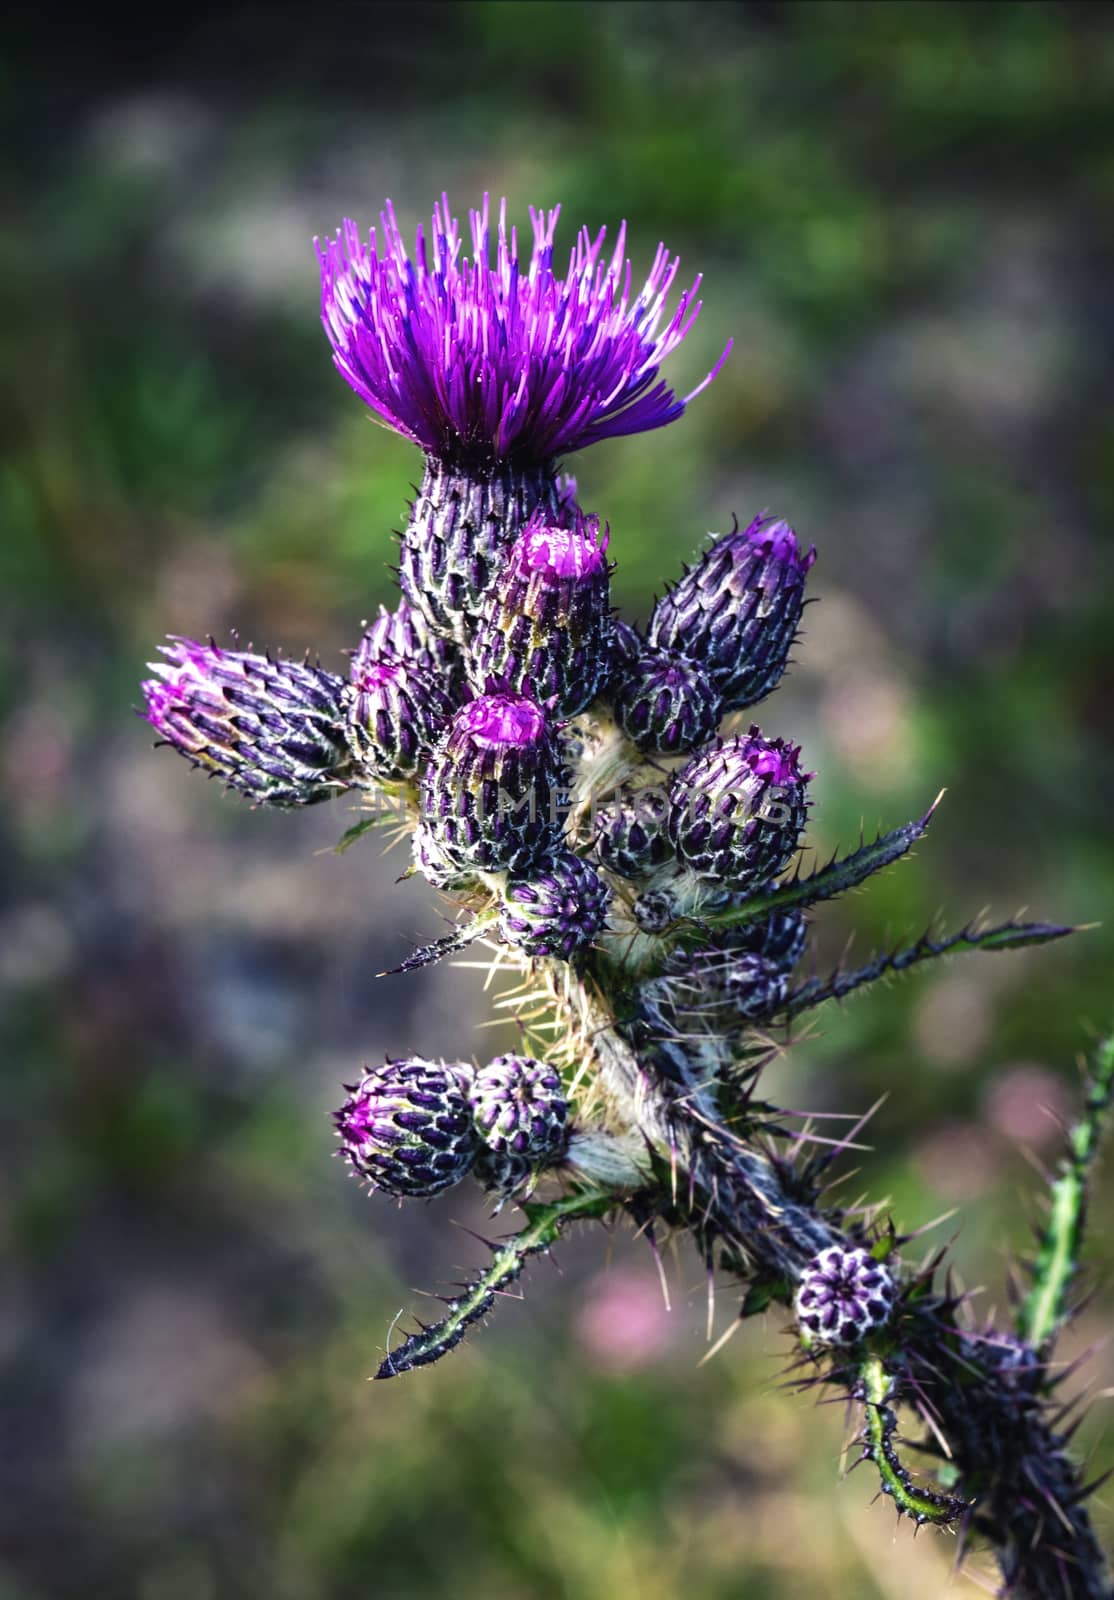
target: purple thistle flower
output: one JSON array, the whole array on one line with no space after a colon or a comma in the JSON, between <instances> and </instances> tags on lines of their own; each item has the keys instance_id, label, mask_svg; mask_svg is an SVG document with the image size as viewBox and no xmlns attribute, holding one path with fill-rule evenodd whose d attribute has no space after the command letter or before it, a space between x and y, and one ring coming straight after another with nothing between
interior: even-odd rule
<instances>
[{"instance_id":1,"label":"purple thistle flower","mask_svg":"<svg viewBox=\"0 0 1114 1600\"><path fill-rule=\"evenodd\" d=\"M896 1294L894 1280L889 1270L863 1247L848 1249L833 1245L812 1259L802 1274L795 1302L798 1324L812 1342L827 1344L853 1344L887 1322L892 1312Z\"/></svg>"},{"instance_id":2,"label":"purple thistle flower","mask_svg":"<svg viewBox=\"0 0 1114 1600\"><path fill-rule=\"evenodd\" d=\"M345 704L349 692L343 680L319 668L175 637L160 649L166 660L149 664L158 676L141 684L146 703L145 719L180 754L256 802L282 807L294 807L330 799L346 786L351 760L344 734Z\"/></svg>"},{"instance_id":3,"label":"purple thistle flower","mask_svg":"<svg viewBox=\"0 0 1114 1600\"><path fill-rule=\"evenodd\" d=\"M550 1064L516 1054L504 1054L476 1070L468 1091L476 1130L487 1147L496 1153L523 1156L533 1163L551 1162L564 1153L568 1138L567 1123L569 1109L559 1072Z\"/></svg>"},{"instance_id":4,"label":"purple thistle flower","mask_svg":"<svg viewBox=\"0 0 1114 1600\"><path fill-rule=\"evenodd\" d=\"M370 665L388 659L398 660L428 672L450 676L455 665L453 647L431 631L422 612L411 605L405 597L400 597L397 607L392 612L381 606L378 617L364 626L364 633L352 659L352 677L355 682L361 671Z\"/></svg>"},{"instance_id":5,"label":"purple thistle flower","mask_svg":"<svg viewBox=\"0 0 1114 1600\"><path fill-rule=\"evenodd\" d=\"M504 941L533 957L547 957L568 961L586 949L605 930L612 893L593 865L562 847L528 876L509 880L499 918L499 932Z\"/></svg>"},{"instance_id":6,"label":"purple thistle flower","mask_svg":"<svg viewBox=\"0 0 1114 1600\"><path fill-rule=\"evenodd\" d=\"M366 663L353 671L346 732L359 772L369 780L396 781L414 777L453 712L453 700L432 673L397 659L383 657Z\"/></svg>"},{"instance_id":7,"label":"purple thistle flower","mask_svg":"<svg viewBox=\"0 0 1114 1600\"><path fill-rule=\"evenodd\" d=\"M317 241L322 287L322 318L339 372L384 423L435 456L543 462L606 438L646 431L672 422L719 371L728 350L699 386L681 400L658 375L663 362L680 345L699 313L699 276L661 326L679 263L661 244L644 285L632 299L624 222L609 260L603 253L605 232L580 231L564 279L554 272L554 236L560 210L530 210L534 242L528 258L520 258L517 230L507 228L505 200L500 203L494 254L487 195L479 212L470 212L472 255L464 256L460 229L443 195L428 238L419 226L411 258L389 200L381 216L382 242L373 227L365 247L355 223L347 219L334 240Z\"/></svg>"},{"instance_id":8,"label":"purple thistle flower","mask_svg":"<svg viewBox=\"0 0 1114 1600\"><path fill-rule=\"evenodd\" d=\"M701 746L715 733L723 709L721 697L710 676L699 663L677 652L642 647L635 660L619 672L612 684L611 695L617 719L626 736L640 749L651 754L675 755Z\"/></svg>"}]
</instances>

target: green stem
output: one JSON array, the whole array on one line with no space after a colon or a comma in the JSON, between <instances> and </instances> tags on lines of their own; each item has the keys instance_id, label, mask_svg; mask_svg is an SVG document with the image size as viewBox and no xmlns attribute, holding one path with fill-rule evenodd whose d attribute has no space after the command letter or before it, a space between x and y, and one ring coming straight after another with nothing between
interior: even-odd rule
<instances>
[{"instance_id":1,"label":"green stem","mask_svg":"<svg viewBox=\"0 0 1114 1600\"><path fill-rule=\"evenodd\" d=\"M1086 1212L1088 1179L1114 1092L1114 1034L1099 1045L1090 1074L1084 1114L1069 1136L1068 1153L1052 1186L1050 1215L1039 1244L1032 1288L1020 1307L1017 1324L1020 1335L1036 1348L1049 1344L1070 1313L1068 1294L1079 1265Z\"/></svg>"}]
</instances>

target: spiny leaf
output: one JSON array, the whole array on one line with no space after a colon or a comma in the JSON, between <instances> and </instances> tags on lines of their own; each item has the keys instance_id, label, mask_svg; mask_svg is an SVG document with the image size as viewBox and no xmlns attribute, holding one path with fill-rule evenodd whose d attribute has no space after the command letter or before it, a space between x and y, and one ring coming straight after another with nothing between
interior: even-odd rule
<instances>
[{"instance_id":1,"label":"spiny leaf","mask_svg":"<svg viewBox=\"0 0 1114 1600\"><path fill-rule=\"evenodd\" d=\"M466 947L491 927L496 919L494 914L486 914L476 918L440 938L418 948L399 965L375 974L379 977L403 974L431 964Z\"/></svg>"},{"instance_id":2,"label":"spiny leaf","mask_svg":"<svg viewBox=\"0 0 1114 1600\"><path fill-rule=\"evenodd\" d=\"M370 830L380 825L381 818L376 816L359 820L347 828L333 849L334 854L341 855L347 851L349 847Z\"/></svg>"},{"instance_id":3,"label":"spiny leaf","mask_svg":"<svg viewBox=\"0 0 1114 1600\"><path fill-rule=\"evenodd\" d=\"M870 1354L862 1363L859 1372L865 1415L864 1429L861 1438L864 1456L872 1461L878 1469L883 1493L891 1498L899 1514L909 1515L918 1526L926 1522L944 1527L959 1518L968 1509L965 1501L915 1485L910 1473L900 1460L894 1442L898 1420L890 1404L895 1395L896 1381L886 1372L880 1357Z\"/></svg>"},{"instance_id":4,"label":"spiny leaf","mask_svg":"<svg viewBox=\"0 0 1114 1600\"><path fill-rule=\"evenodd\" d=\"M491 1311L497 1294L519 1277L529 1256L550 1248L567 1225L573 1221L602 1217L617 1204L613 1195L606 1191L585 1190L550 1203L523 1203L521 1208L528 1217L528 1227L495 1247L491 1264L450 1301L447 1317L408 1336L385 1357L374 1377L386 1379L437 1361L460 1342L468 1327Z\"/></svg>"},{"instance_id":5,"label":"spiny leaf","mask_svg":"<svg viewBox=\"0 0 1114 1600\"><path fill-rule=\"evenodd\" d=\"M703 914L698 918L686 919L687 926L699 930L740 926L780 910L809 906L837 896L855 887L904 856L925 834L939 801L939 796L923 817L876 838L846 857L835 857L823 868L805 877L797 877L773 890L750 897L744 902Z\"/></svg>"},{"instance_id":6,"label":"spiny leaf","mask_svg":"<svg viewBox=\"0 0 1114 1600\"><path fill-rule=\"evenodd\" d=\"M1010 921L994 927L980 930L970 926L951 936L936 940L927 932L913 945L891 952L881 952L861 967L849 971L837 970L826 980L812 979L790 994L778 1015L793 1015L832 999L838 999L891 973L901 973L920 963L958 952L978 950L997 951L1053 941L1076 931L1072 927L1041 923L1023 923Z\"/></svg>"}]
</instances>

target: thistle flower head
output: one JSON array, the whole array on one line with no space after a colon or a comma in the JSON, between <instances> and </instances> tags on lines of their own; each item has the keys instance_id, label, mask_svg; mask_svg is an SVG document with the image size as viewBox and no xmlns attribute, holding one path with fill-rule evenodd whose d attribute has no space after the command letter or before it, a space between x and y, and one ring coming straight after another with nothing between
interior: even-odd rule
<instances>
[{"instance_id":1,"label":"thistle flower head","mask_svg":"<svg viewBox=\"0 0 1114 1600\"><path fill-rule=\"evenodd\" d=\"M399 1197L429 1197L460 1181L471 1168L479 1146L466 1094L469 1068L416 1058L387 1061L383 1067L365 1072L334 1117L342 1154L369 1183Z\"/></svg>"},{"instance_id":2,"label":"thistle flower head","mask_svg":"<svg viewBox=\"0 0 1114 1600\"><path fill-rule=\"evenodd\" d=\"M561 716L575 716L593 700L607 678L610 661L610 571L605 555L607 531L601 536L598 519L575 511L564 526L555 523L552 515L537 511L507 551L501 570L482 605L479 622L467 653L467 670L474 685L482 692L500 686L554 706Z\"/></svg>"},{"instance_id":3,"label":"thistle flower head","mask_svg":"<svg viewBox=\"0 0 1114 1600\"><path fill-rule=\"evenodd\" d=\"M863 1247L845 1248L833 1245L813 1258L803 1272L797 1292L795 1304L798 1324L811 1341L824 1344L853 1344L888 1321L896 1298L896 1289L892 1273Z\"/></svg>"},{"instance_id":4,"label":"thistle flower head","mask_svg":"<svg viewBox=\"0 0 1114 1600\"><path fill-rule=\"evenodd\" d=\"M568 1105L558 1071L547 1063L516 1054L504 1054L477 1070L470 1084L469 1098L477 1131L486 1146L495 1153L521 1156L535 1164L551 1162L562 1153L567 1142Z\"/></svg>"},{"instance_id":5,"label":"thistle flower head","mask_svg":"<svg viewBox=\"0 0 1114 1600\"><path fill-rule=\"evenodd\" d=\"M799 769L799 747L780 739L768 739L753 725L749 732L714 742L677 773L671 784L672 807L668 821L669 836L681 860L702 879L734 889L751 889L777 875L795 852L806 819L808 774Z\"/></svg>"},{"instance_id":6,"label":"thistle flower head","mask_svg":"<svg viewBox=\"0 0 1114 1600\"><path fill-rule=\"evenodd\" d=\"M605 229L594 237L582 229L562 278L554 267L554 242L559 210L530 210L534 241L528 256L520 253L517 230L508 227L504 200L493 236L487 196L480 210L470 212L471 256L445 196L433 212L430 234L419 227L411 256L389 200L365 246L355 223L347 219L335 239L317 243L322 285L322 318L341 375L385 424L437 457L544 461L603 439L657 428L674 420L717 373L724 357L696 389L680 400L659 374L663 362L679 346L699 313L699 276L668 315L665 307L680 264L660 245L645 284L634 296L623 223L610 258L604 255Z\"/></svg>"},{"instance_id":7,"label":"thistle flower head","mask_svg":"<svg viewBox=\"0 0 1114 1600\"><path fill-rule=\"evenodd\" d=\"M612 893L593 866L568 849L560 848L524 876L510 878L498 921L502 940L534 957L549 957L568 961L592 943L604 931Z\"/></svg>"},{"instance_id":8,"label":"thistle flower head","mask_svg":"<svg viewBox=\"0 0 1114 1600\"><path fill-rule=\"evenodd\" d=\"M464 871L496 869L523 871L555 843L561 830L557 811L560 769L556 743L543 711L534 701L518 694L484 695L457 709L423 776L422 817L429 836L450 868Z\"/></svg>"},{"instance_id":9,"label":"thistle flower head","mask_svg":"<svg viewBox=\"0 0 1114 1600\"><path fill-rule=\"evenodd\" d=\"M402 596L394 611L389 611L381 606L377 617L365 627L360 643L353 654L352 677L355 682L362 670L385 659L397 660L433 673L450 674L454 664L452 647L430 630L423 613Z\"/></svg>"},{"instance_id":10,"label":"thistle flower head","mask_svg":"<svg viewBox=\"0 0 1114 1600\"><path fill-rule=\"evenodd\" d=\"M767 696L781 679L803 610L805 579L815 559L815 548L804 551L788 522L758 517L745 528L736 527L715 540L693 567L657 603L646 631L650 644L663 650L688 652L698 659L717 687L726 710L740 709Z\"/></svg>"},{"instance_id":11,"label":"thistle flower head","mask_svg":"<svg viewBox=\"0 0 1114 1600\"><path fill-rule=\"evenodd\" d=\"M346 688L343 680L317 667L174 637L160 649L166 660L149 663L156 676L141 684L146 703L145 718L165 741L182 755L258 803L289 808L330 799L345 786L350 757L344 735Z\"/></svg>"},{"instance_id":12,"label":"thistle flower head","mask_svg":"<svg viewBox=\"0 0 1114 1600\"><path fill-rule=\"evenodd\" d=\"M405 661L385 656L354 667L345 729L360 775L373 780L396 781L412 777L436 741L439 731L452 715L453 702L437 677Z\"/></svg>"},{"instance_id":13,"label":"thistle flower head","mask_svg":"<svg viewBox=\"0 0 1114 1600\"><path fill-rule=\"evenodd\" d=\"M636 659L619 672L611 691L618 722L629 739L646 753L674 755L699 747L715 732L723 708L720 694L701 665L673 651L642 648Z\"/></svg>"},{"instance_id":14,"label":"thistle flower head","mask_svg":"<svg viewBox=\"0 0 1114 1600\"><path fill-rule=\"evenodd\" d=\"M471 1071L461 1062L454 1066L413 1056L407 1061L391 1061L364 1074L333 1118L344 1158L376 1189L386 1189L387 1194L418 1198L437 1194L460 1181L471 1167L478 1145L465 1090Z\"/></svg>"}]
</instances>

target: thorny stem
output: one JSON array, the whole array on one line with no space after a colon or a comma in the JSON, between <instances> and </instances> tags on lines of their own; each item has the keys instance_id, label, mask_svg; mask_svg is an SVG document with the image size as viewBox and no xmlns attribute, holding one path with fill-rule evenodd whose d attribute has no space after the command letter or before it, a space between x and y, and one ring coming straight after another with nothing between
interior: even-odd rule
<instances>
[{"instance_id":1,"label":"thorny stem","mask_svg":"<svg viewBox=\"0 0 1114 1600\"><path fill-rule=\"evenodd\" d=\"M1087 1487L1067 1450L1071 1430L1058 1432L1043 1396L1052 1388L1046 1382L1026 1391L1014 1371L978 1359L978 1342L965 1341L954 1325L955 1301L942 1300L923 1279L920 1294L909 1297L893 1376L876 1357L868 1358L859 1394L865 1405L867 1454L879 1465L884 1491L917 1520L947 1521L963 1514L963 1528L978 1530L994 1548L1006 1593L1014 1600L1112 1600L1114 1587L1086 1507ZM676 1214L705 1247L710 1236L723 1245L727 1261L748 1276L774 1279L766 1299L788 1301L807 1260L829 1244L847 1244L838 1215L787 1191L783 1171L769 1154L744 1143L722 1124L709 1089L688 1079L682 1052L655 1045L653 1060L630 1043L599 990L586 978L577 997L578 1023L590 1040L601 1085L615 1118L640 1134L668 1165ZM1066 1315L1065 1292L1077 1266L1085 1181L1114 1085L1113 1040L1100 1051L1083 1120L1073 1133L1070 1157L1054 1190L1053 1215L1039 1257L1036 1283L1022 1317L1023 1330L1034 1344L1047 1344ZM893 1403L913 1399L920 1416L931 1417L961 1495L957 1500L917 1488L892 1454Z\"/></svg>"}]
</instances>

